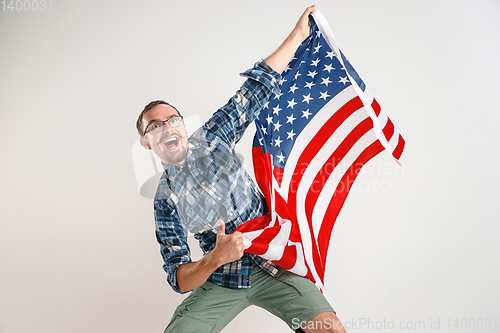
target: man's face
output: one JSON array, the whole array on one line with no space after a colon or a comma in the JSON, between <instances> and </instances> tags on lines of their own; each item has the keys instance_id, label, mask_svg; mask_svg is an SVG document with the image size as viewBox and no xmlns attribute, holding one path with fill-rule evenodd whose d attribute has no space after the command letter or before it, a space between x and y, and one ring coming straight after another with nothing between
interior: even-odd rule
<instances>
[{"instance_id":1,"label":"man's face","mask_svg":"<svg viewBox=\"0 0 500 333\"><path fill-rule=\"evenodd\" d=\"M140 140L142 145L147 149L152 149L155 154L160 158L162 162L168 165L180 165L186 163L187 147L188 147L187 132L184 124L178 127L172 128L167 122L159 133L146 133L144 137ZM147 125L155 121L164 121L179 115L175 109L168 105L160 104L147 111L142 120L143 132Z\"/></svg>"}]
</instances>

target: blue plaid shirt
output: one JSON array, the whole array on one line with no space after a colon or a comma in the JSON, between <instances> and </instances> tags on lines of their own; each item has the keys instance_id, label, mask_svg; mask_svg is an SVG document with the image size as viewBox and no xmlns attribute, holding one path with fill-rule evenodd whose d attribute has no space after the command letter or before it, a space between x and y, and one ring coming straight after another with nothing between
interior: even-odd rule
<instances>
[{"instance_id":1,"label":"blue plaid shirt","mask_svg":"<svg viewBox=\"0 0 500 333\"><path fill-rule=\"evenodd\" d=\"M185 165L177 166L164 165L165 171L160 180L154 202L154 209L156 224L156 235L164 262L163 268L168 273L168 282L176 292L180 292L176 274L180 265L191 262L190 250L187 241L188 232L193 233L205 255L215 248L219 218L226 222L226 233L232 233L236 227L249 220L267 214L268 210L264 199L237 156L234 147L248 126L258 115L272 93L279 92L279 81L281 76L270 67L265 61L261 60L241 75L248 79L227 104L220 109L199 129L188 139L188 150ZM232 288L246 288L251 286L252 263L254 262L274 276L280 267L273 263L253 254L244 253L241 259L221 266L209 277L210 281L221 286Z\"/></svg>"}]
</instances>

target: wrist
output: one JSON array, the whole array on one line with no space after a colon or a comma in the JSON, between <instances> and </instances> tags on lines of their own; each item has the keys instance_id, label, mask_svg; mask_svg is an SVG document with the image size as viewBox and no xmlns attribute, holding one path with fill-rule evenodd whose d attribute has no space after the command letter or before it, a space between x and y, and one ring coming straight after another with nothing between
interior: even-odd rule
<instances>
[{"instance_id":1,"label":"wrist","mask_svg":"<svg viewBox=\"0 0 500 333\"><path fill-rule=\"evenodd\" d=\"M295 51L300 45L308 36L309 35L305 35L299 31L298 32L295 28L286 39L285 43L289 43L294 50Z\"/></svg>"},{"instance_id":2,"label":"wrist","mask_svg":"<svg viewBox=\"0 0 500 333\"><path fill-rule=\"evenodd\" d=\"M290 34L296 44L297 42L299 46L303 41L309 37L309 29L306 30L308 31L304 31L303 29L294 29L291 34Z\"/></svg>"},{"instance_id":3,"label":"wrist","mask_svg":"<svg viewBox=\"0 0 500 333\"><path fill-rule=\"evenodd\" d=\"M204 260L206 265L210 270L214 271L222 265L223 265L223 261L222 263L219 254L218 256L217 250L215 247L214 250L213 250L203 257L203 261Z\"/></svg>"}]
</instances>

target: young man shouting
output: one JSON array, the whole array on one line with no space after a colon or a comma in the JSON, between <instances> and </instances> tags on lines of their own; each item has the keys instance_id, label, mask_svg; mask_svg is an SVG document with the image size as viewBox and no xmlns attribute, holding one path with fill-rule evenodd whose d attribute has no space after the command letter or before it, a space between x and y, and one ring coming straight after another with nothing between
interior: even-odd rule
<instances>
[{"instance_id":1,"label":"young man shouting","mask_svg":"<svg viewBox=\"0 0 500 333\"><path fill-rule=\"evenodd\" d=\"M316 9L312 6L307 8L286 40L274 53L242 74L247 80L232 98L189 138L181 114L176 108L164 101L153 101L146 106L138 118L137 127L143 148L151 150L161 159L164 169L154 201L156 232L169 282L174 290L181 293L192 292L177 308L165 332L219 332L241 311L252 304L262 307L283 320L296 332L345 332L333 309L323 295L311 281L287 271L273 263L256 255L245 253L241 232L232 232L244 222L269 213L264 198L236 155L234 148L248 126L257 116L271 95L279 92L280 73L284 71L298 47L309 35L309 14ZM187 240L188 232L193 232L204 254L203 259L192 261Z\"/></svg>"}]
</instances>

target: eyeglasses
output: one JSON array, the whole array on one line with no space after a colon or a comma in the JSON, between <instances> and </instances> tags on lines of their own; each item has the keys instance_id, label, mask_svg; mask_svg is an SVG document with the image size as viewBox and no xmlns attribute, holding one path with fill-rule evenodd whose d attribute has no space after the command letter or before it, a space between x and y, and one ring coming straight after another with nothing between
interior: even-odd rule
<instances>
[{"instance_id":1,"label":"eyeglasses","mask_svg":"<svg viewBox=\"0 0 500 333\"><path fill-rule=\"evenodd\" d=\"M151 123L147 125L144 131L143 136L148 132L152 134L158 133L158 132L162 131L167 122L169 126L173 128L181 126L184 122L183 121L183 117L181 116L174 116L164 121L156 121Z\"/></svg>"}]
</instances>

